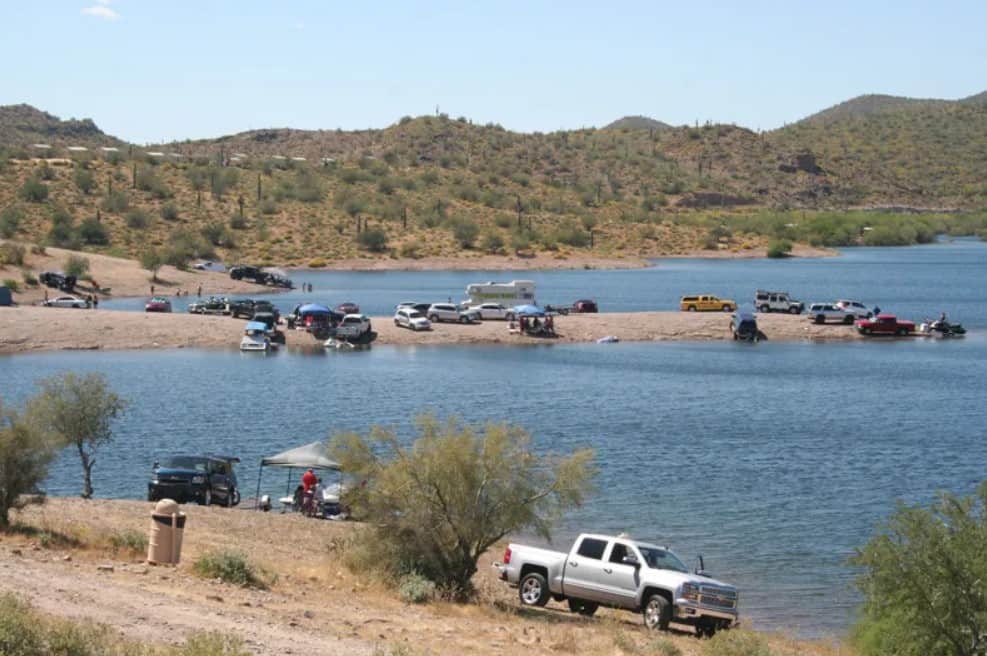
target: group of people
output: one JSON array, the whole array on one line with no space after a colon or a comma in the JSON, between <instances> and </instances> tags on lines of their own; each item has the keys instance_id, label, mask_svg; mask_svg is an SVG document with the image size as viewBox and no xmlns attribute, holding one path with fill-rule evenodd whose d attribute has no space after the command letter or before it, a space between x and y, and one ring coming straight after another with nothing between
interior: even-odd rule
<instances>
[{"instance_id":1,"label":"group of people","mask_svg":"<svg viewBox=\"0 0 987 656\"><path fill-rule=\"evenodd\" d=\"M187 296L191 293L187 290L183 290L180 288L175 291L175 297ZM199 285L197 291L197 296L201 298L202 294L202 287L203 286ZM150 289L150 295L153 296L155 295L155 286L151 284Z\"/></svg>"},{"instance_id":2,"label":"group of people","mask_svg":"<svg viewBox=\"0 0 987 656\"><path fill-rule=\"evenodd\" d=\"M313 287L311 283L308 283L304 282L301 284L302 290L301 288L302 292L311 292L313 291Z\"/></svg>"}]
</instances>

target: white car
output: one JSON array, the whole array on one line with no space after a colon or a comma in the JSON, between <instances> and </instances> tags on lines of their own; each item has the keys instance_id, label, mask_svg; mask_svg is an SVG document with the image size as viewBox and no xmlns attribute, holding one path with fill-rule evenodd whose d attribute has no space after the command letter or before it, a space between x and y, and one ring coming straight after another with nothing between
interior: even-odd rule
<instances>
[{"instance_id":1,"label":"white car","mask_svg":"<svg viewBox=\"0 0 987 656\"><path fill-rule=\"evenodd\" d=\"M836 305L848 313L853 315L856 319L869 318L873 317L873 312L864 305L858 301L841 299L836 302Z\"/></svg>"},{"instance_id":2,"label":"white car","mask_svg":"<svg viewBox=\"0 0 987 656\"><path fill-rule=\"evenodd\" d=\"M451 303L435 303L430 306L427 313L427 318L433 323L438 323L444 321L452 322L469 323L480 320L480 313L474 309L461 310L455 305Z\"/></svg>"},{"instance_id":3,"label":"white car","mask_svg":"<svg viewBox=\"0 0 987 656\"><path fill-rule=\"evenodd\" d=\"M807 314L809 320L817 324L822 324L830 322L837 322L845 324L852 324L855 318L853 314L848 312L835 304L829 303L815 303L810 305Z\"/></svg>"},{"instance_id":4,"label":"white car","mask_svg":"<svg viewBox=\"0 0 987 656\"><path fill-rule=\"evenodd\" d=\"M483 304L471 306L468 310L473 310L479 313L481 319L486 320L512 320L516 317L514 310L497 303L483 303Z\"/></svg>"},{"instance_id":5,"label":"white car","mask_svg":"<svg viewBox=\"0 0 987 656\"><path fill-rule=\"evenodd\" d=\"M372 329L371 322L369 318L365 315L357 314L346 314L336 327L335 337L346 339L356 339L368 332Z\"/></svg>"},{"instance_id":6,"label":"white car","mask_svg":"<svg viewBox=\"0 0 987 656\"><path fill-rule=\"evenodd\" d=\"M43 305L47 307L68 308L86 308L88 303L84 300L73 296L61 296L50 300L44 301Z\"/></svg>"},{"instance_id":7,"label":"white car","mask_svg":"<svg viewBox=\"0 0 987 656\"><path fill-rule=\"evenodd\" d=\"M396 326L408 328L415 331L422 330L429 330L431 327L431 322L420 312L410 307L399 307L396 312L394 318L394 322Z\"/></svg>"}]
</instances>

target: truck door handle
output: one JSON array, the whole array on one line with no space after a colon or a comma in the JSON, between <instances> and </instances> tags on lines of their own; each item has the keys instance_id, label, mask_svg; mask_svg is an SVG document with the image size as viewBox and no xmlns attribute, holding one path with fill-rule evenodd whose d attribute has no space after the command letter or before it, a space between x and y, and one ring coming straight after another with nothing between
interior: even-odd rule
<instances>
[{"instance_id":1,"label":"truck door handle","mask_svg":"<svg viewBox=\"0 0 987 656\"><path fill-rule=\"evenodd\" d=\"M612 573L612 568L604 568L603 572L610 574Z\"/></svg>"}]
</instances>

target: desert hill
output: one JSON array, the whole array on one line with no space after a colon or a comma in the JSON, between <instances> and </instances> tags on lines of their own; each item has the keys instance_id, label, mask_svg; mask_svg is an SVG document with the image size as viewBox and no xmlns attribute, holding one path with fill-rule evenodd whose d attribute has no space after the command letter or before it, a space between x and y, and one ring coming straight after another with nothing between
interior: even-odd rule
<instances>
[{"instance_id":1,"label":"desert hill","mask_svg":"<svg viewBox=\"0 0 987 656\"><path fill-rule=\"evenodd\" d=\"M603 129L608 130L633 129L643 129L647 130L654 129L659 130L673 128L668 124L646 116L625 116L605 126Z\"/></svg>"}]
</instances>

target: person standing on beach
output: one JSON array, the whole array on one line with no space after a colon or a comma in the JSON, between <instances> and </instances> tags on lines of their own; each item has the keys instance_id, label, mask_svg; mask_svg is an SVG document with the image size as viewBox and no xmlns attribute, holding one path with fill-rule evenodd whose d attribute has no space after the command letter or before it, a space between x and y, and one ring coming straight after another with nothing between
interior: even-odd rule
<instances>
[{"instance_id":1,"label":"person standing on beach","mask_svg":"<svg viewBox=\"0 0 987 656\"><path fill-rule=\"evenodd\" d=\"M92 297L92 309L94 310L98 309L99 300L98 299L98 294L93 294Z\"/></svg>"},{"instance_id":2,"label":"person standing on beach","mask_svg":"<svg viewBox=\"0 0 987 656\"><path fill-rule=\"evenodd\" d=\"M155 288L153 284L151 285L150 286L150 292L151 296L154 296L155 290Z\"/></svg>"},{"instance_id":3,"label":"person standing on beach","mask_svg":"<svg viewBox=\"0 0 987 656\"><path fill-rule=\"evenodd\" d=\"M197 291L197 295L200 299L202 295L202 288L201 283L198 287Z\"/></svg>"}]
</instances>

